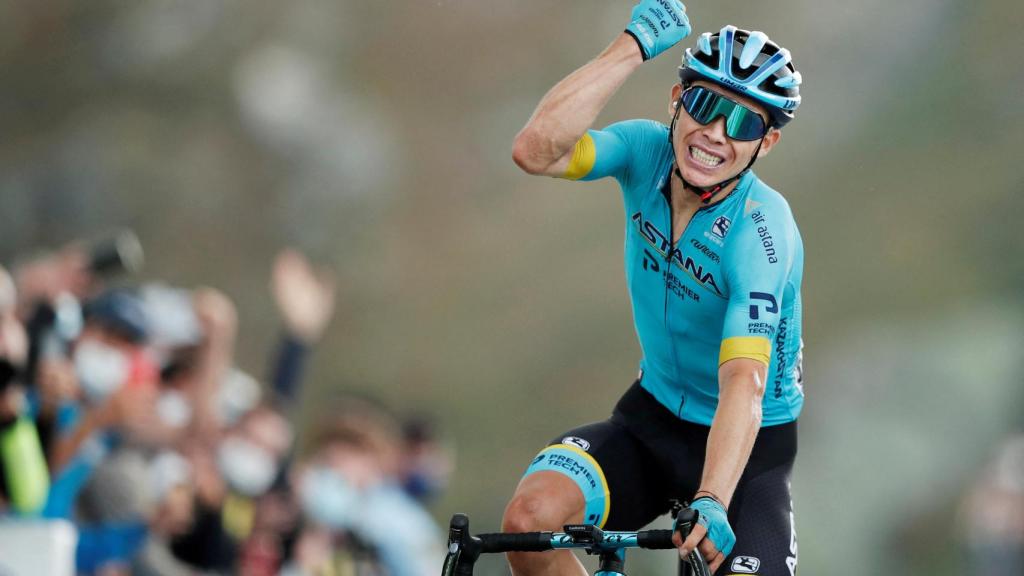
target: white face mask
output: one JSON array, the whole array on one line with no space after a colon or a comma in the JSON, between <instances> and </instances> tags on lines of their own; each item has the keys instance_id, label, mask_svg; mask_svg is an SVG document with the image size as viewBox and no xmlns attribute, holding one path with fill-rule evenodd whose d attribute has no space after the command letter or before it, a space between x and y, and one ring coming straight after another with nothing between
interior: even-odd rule
<instances>
[{"instance_id":1,"label":"white face mask","mask_svg":"<svg viewBox=\"0 0 1024 576\"><path fill-rule=\"evenodd\" d=\"M302 509L308 517L319 524L332 529L353 529L358 522L363 510L363 494L336 471L326 467L317 466L309 470L302 479L300 490Z\"/></svg>"},{"instance_id":2,"label":"white face mask","mask_svg":"<svg viewBox=\"0 0 1024 576\"><path fill-rule=\"evenodd\" d=\"M121 388L127 379L130 368L129 357L122 351L110 346L94 340L84 340L77 345L74 352L73 362L79 381L87 400L94 403L103 401L112 393Z\"/></svg>"},{"instance_id":3,"label":"white face mask","mask_svg":"<svg viewBox=\"0 0 1024 576\"><path fill-rule=\"evenodd\" d=\"M263 494L272 484L277 473L277 464L271 453L265 449L247 440L236 437L229 437L221 442L218 451L218 462L220 470L231 487L242 495L253 497Z\"/></svg>"},{"instance_id":4,"label":"white face mask","mask_svg":"<svg viewBox=\"0 0 1024 576\"><path fill-rule=\"evenodd\" d=\"M186 426L191 422L192 416L192 408L185 395L176 390L165 390L159 396L156 403L156 410L159 417L165 424L173 428L181 428Z\"/></svg>"}]
</instances>

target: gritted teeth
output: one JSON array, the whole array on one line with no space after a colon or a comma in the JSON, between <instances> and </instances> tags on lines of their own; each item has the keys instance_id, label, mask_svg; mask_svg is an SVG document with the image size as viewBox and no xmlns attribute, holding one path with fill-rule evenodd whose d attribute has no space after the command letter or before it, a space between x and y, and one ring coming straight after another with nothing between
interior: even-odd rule
<instances>
[{"instance_id":1,"label":"gritted teeth","mask_svg":"<svg viewBox=\"0 0 1024 576\"><path fill-rule=\"evenodd\" d=\"M706 152L694 146L690 146L689 149L691 157L702 165L709 167L715 167L722 163L724 159Z\"/></svg>"}]
</instances>

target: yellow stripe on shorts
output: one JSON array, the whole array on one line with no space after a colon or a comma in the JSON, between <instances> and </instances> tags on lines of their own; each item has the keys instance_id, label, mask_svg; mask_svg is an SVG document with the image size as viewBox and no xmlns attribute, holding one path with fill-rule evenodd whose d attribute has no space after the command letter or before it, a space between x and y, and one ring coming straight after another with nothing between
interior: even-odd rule
<instances>
[{"instance_id":1,"label":"yellow stripe on shorts","mask_svg":"<svg viewBox=\"0 0 1024 576\"><path fill-rule=\"evenodd\" d=\"M562 450L567 450L579 456L589 463L597 473L601 486L604 497L604 505L600 523L598 527L603 528L607 521L609 516L611 500L609 488L607 480L599 463L590 454L575 446L568 444L554 444L543 449L540 453L542 454L553 451ZM587 495L584 491L585 499Z\"/></svg>"}]
</instances>

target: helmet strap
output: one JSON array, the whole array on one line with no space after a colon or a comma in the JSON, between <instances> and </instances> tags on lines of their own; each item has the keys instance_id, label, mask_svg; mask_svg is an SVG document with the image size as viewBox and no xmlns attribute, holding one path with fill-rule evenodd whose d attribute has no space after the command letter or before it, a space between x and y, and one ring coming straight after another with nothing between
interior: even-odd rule
<instances>
[{"instance_id":1,"label":"helmet strap","mask_svg":"<svg viewBox=\"0 0 1024 576\"><path fill-rule=\"evenodd\" d=\"M673 173L678 176L684 188L699 196L703 204L709 204L714 195L747 173L755 163L764 140L764 136L758 141L758 145L746 167L734 176L713 185L703 187L695 185L689 182L684 178L680 169L678 161L675 156L674 141L674 129L682 107L682 98L681 95L675 106L676 110L671 125L669 135L670 146L673 151L674 168Z\"/></svg>"}]
</instances>

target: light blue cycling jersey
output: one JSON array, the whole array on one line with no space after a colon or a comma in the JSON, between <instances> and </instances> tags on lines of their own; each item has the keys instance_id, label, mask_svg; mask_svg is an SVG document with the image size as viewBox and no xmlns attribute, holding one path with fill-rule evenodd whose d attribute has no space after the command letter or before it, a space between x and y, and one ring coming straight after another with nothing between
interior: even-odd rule
<instances>
[{"instance_id":1,"label":"light blue cycling jersey","mask_svg":"<svg viewBox=\"0 0 1024 576\"><path fill-rule=\"evenodd\" d=\"M718 403L718 367L733 358L752 358L768 365L761 426L783 424L797 419L803 403L800 283L803 265L803 244L789 206L783 197L749 172L741 177L735 189L724 200L697 210L676 245L672 246L672 218L667 185L674 161L666 125L647 120L631 120L588 132L577 144L565 178L588 180L614 175L622 188L626 215L625 270L637 334L643 351L641 385L681 419L710 426Z\"/></svg>"}]
</instances>

